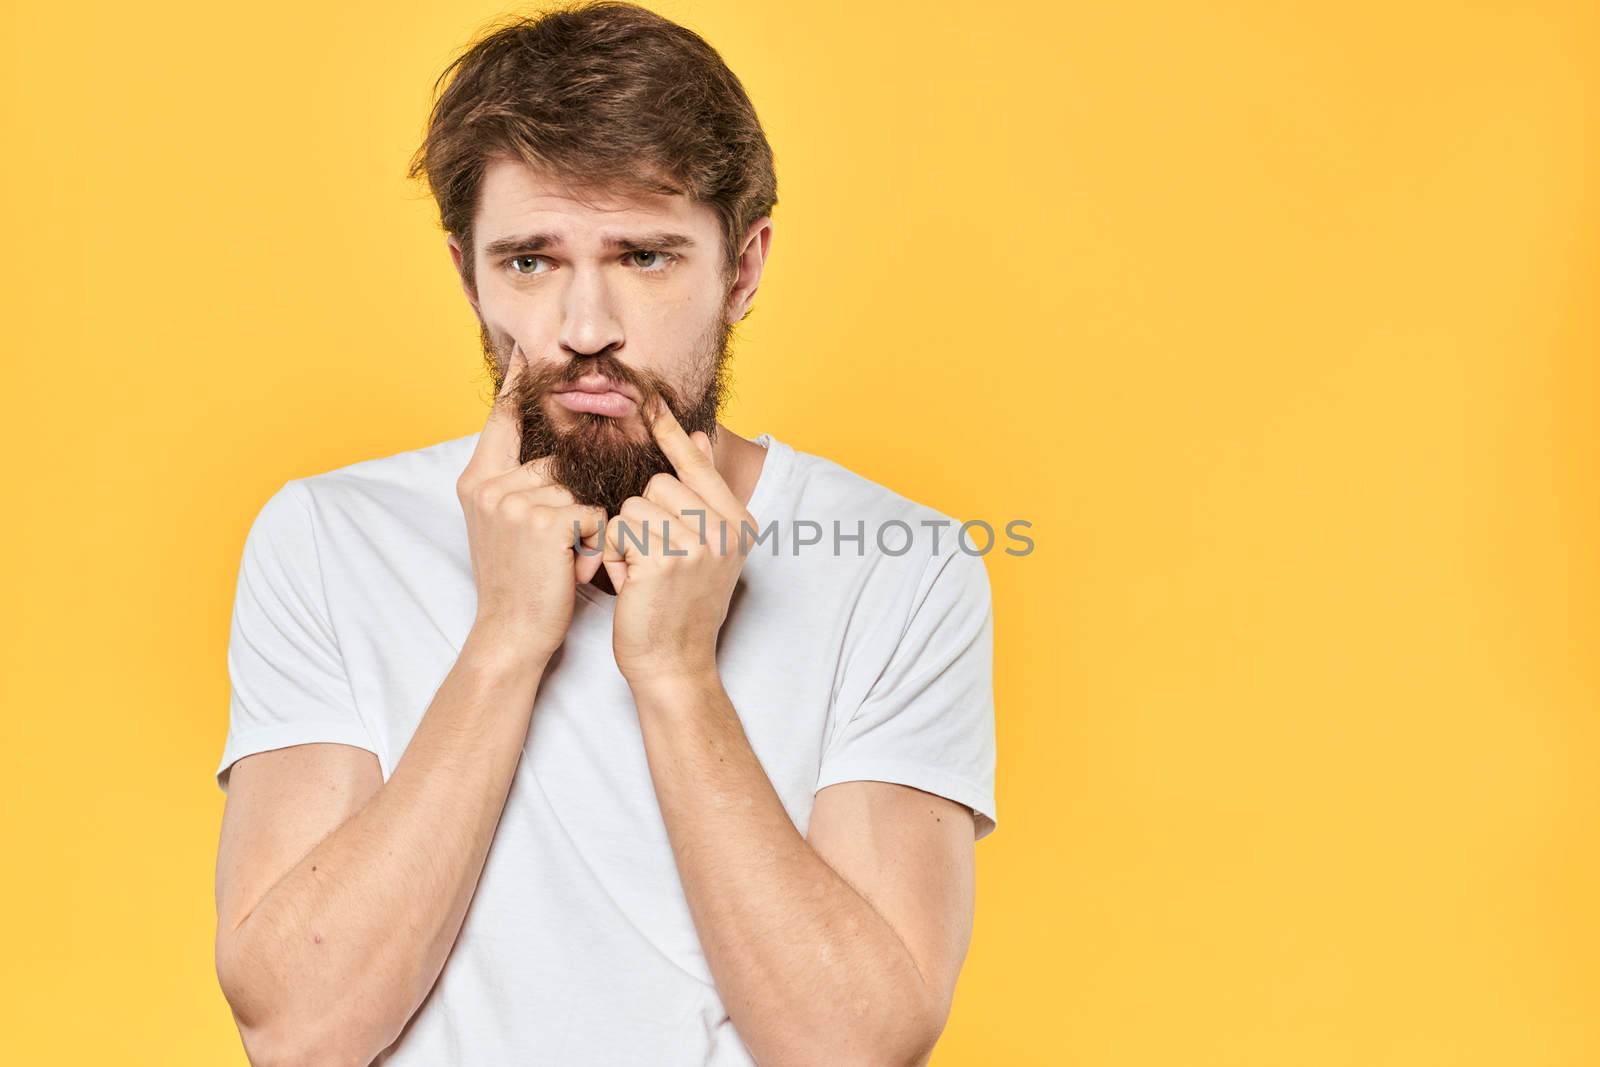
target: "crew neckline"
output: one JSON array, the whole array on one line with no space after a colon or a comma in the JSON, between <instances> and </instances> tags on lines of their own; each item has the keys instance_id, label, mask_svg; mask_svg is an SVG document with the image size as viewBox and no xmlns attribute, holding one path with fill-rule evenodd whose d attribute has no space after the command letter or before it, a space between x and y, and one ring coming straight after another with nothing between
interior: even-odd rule
<instances>
[{"instance_id":1,"label":"crew neckline","mask_svg":"<svg viewBox=\"0 0 1600 1067\"><path fill-rule=\"evenodd\" d=\"M793 460L793 448L768 433L762 433L752 439L767 451L746 508L757 521L757 529L765 529L768 520L763 512L783 482L787 479ZM595 605L609 608L615 604L616 596L600 590L590 581L577 586L578 596Z\"/></svg>"}]
</instances>

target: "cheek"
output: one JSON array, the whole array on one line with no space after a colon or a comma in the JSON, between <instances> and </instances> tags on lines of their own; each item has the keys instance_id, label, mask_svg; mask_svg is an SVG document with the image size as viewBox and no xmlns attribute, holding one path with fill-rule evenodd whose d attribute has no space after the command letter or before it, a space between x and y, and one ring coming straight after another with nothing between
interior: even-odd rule
<instances>
[{"instance_id":1,"label":"cheek","mask_svg":"<svg viewBox=\"0 0 1600 1067\"><path fill-rule=\"evenodd\" d=\"M641 329L647 330L653 346L659 346L662 350L687 355L703 338L710 324L716 320L719 312L714 299L709 299L706 291L691 290L661 297L640 306L635 321Z\"/></svg>"},{"instance_id":2,"label":"cheek","mask_svg":"<svg viewBox=\"0 0 1600 1067\"><path fill-rule=\"evenodd\" d=\"M553 314L537 302L519 298L516 294L497 291L492 286L480 291L479 313L484 323L496 340L508 350L513 341L519 342L529 355L550 350L559 334L558 324Z\"/></svg>"}]
</instances>

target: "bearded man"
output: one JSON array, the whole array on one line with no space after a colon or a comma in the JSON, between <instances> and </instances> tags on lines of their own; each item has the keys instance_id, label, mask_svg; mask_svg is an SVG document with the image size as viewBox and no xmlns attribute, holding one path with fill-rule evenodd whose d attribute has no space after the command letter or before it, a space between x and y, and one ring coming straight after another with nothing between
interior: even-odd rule
<instances>
[{"instance_id":1,"label":"bearded man","mask_svg":"<svg viewBox=\"0 0 1600 1067\"><path fill-rule=\"evenodd\" d=\"M776 189L771 149L741 84L700 36L642 8L609 1L508 21L453 62L413 166L437 198L448 250L478 324L495 400L479 432L287 482L264 503L245 542L229 640L230 726L216 780L227 795L217 869L217 973L252 1064L924 1064L946 1023L973 926L975 842L995 829L991 604L984 561L960 543L951 518L767 433L747 440L721 423L731 331L750 311L771 246Z\"/></svg>"}]
</instances>

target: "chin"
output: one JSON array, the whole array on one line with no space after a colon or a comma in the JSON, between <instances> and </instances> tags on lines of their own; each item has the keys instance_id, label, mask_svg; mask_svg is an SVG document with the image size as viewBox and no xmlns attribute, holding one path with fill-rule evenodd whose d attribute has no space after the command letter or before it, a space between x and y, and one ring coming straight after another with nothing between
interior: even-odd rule
<instances>
[{"instance_id":1,"label":"chin","mask_svg":"<svg viewBox=\"0 0 1600 1067\"><path fill-rule=\"evenodd\" d=\"M639 440L642 426L634 416L616 417L592 413L573 412L555 405L561 412L558 423L564 433L585 437L601 437L615 439Z\"/></svg>"}]
</instances>

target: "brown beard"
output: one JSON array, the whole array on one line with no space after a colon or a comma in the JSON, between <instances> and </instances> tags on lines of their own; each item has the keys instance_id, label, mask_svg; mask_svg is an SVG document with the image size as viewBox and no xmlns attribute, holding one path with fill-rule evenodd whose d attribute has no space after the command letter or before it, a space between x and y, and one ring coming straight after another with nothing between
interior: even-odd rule
<instances>
[{"instance_id":1,"label":"brown beard","mask_svg":"<svg viewBox=\"0 0 1600 1067\"><path fill-rule=\"evenodd\" d=\"M643 493L650 479L657 473L675 473L673 465L649 432L649 421L657 403L666 403L687 435L702 430L715 443L718 416L727 394L727 367L731 327L719 317L702 336L688 376L690 388L682 392L656 373L631 367L610 353L576 357L563 364L530 363L512 388L511 402L520 419L521 440L520 463L553 455L552 477L581 504L601 507L609 517L619 514L624 500ZM563 411L566 428L558 427L546 412L546 402L553 389L594 373L635 388L641 400L636 415L624 420L594 413ZM486 327L482 329L485 360L498 395L509 359L498 355Z\"/></svg>"}]
</instances>

